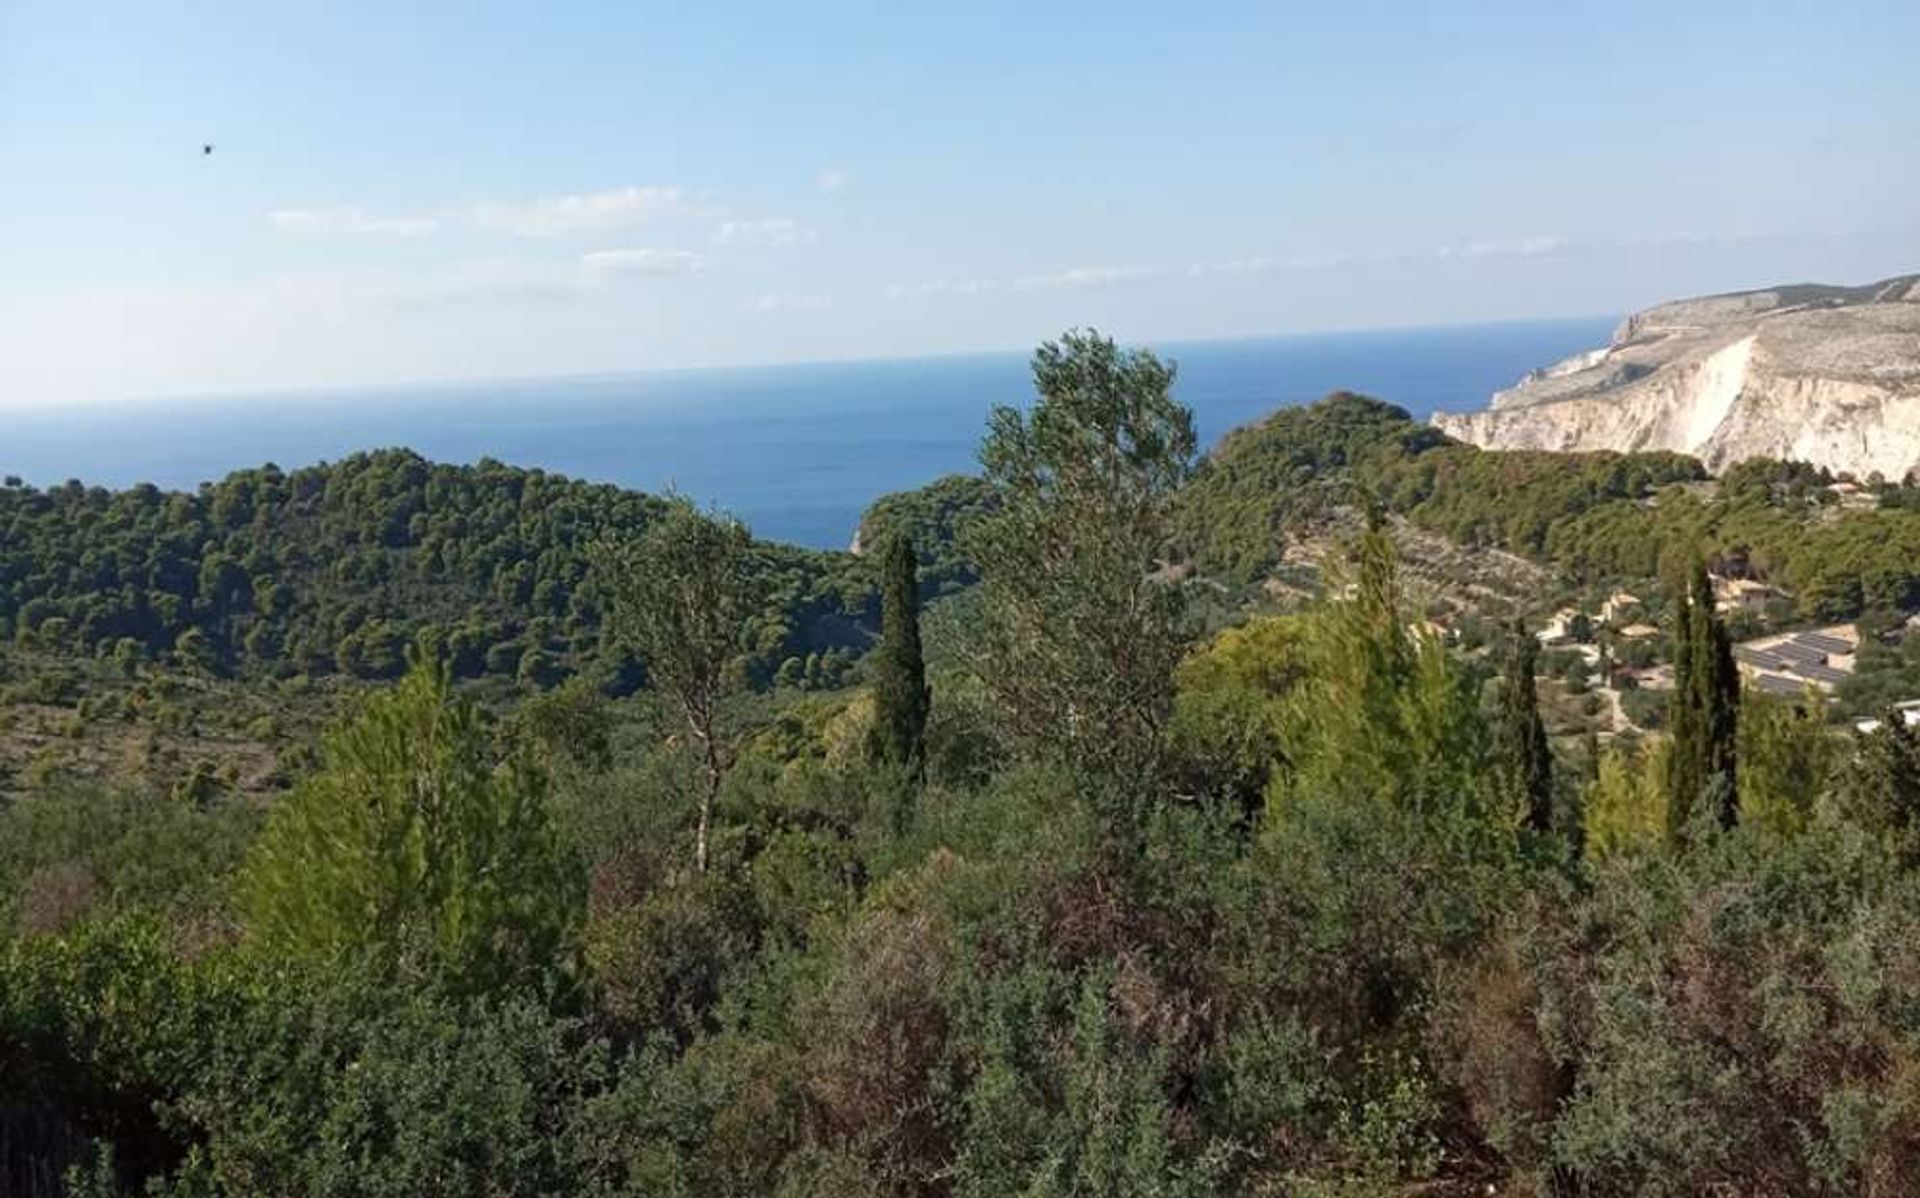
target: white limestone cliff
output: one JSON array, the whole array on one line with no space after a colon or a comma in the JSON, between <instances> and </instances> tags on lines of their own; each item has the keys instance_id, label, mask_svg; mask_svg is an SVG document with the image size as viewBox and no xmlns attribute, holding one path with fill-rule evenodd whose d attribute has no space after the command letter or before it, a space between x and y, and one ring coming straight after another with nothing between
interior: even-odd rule
<instances>
[{"instance_id":1,"label":"white limestone cliff","mask_svg":"<svg viewBox=\"0 0 1920 1198\"><path fill-rule=\"evenodd\" d=\"M1797 459L1864 478L1875 472L1896 479L1920 467L1920 276L1906 276L1859 288L1802 285L1670 303L1633 315L1622 324L1611 344L1532 373L1517 386L1495 395L1487 411L1434 416L1434 424L1451 436L1488 448L1526 448L1560 450L1669 450L1693 454L1714 470L1753 456Z\"/></svg>"}]
</instances>

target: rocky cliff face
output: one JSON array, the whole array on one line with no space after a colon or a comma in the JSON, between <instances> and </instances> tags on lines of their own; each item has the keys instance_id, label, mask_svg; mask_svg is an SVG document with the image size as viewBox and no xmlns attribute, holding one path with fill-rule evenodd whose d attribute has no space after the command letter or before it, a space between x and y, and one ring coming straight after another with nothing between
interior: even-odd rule
<instances>
[{"instance_id":1,"label":"rocky cliff face","mask_svg":"<svg viewBox=\"0 0 1920 1198\"><path fill-rule=\"evenodd\" d=\"M1455 437L1484 447L1560 450L1671 450L1693 454L1713 470L1752 456L1797 459L1864 477L1874 471L1895 479L1920 466L1920 274L1858 288L1802 285L1673 302L1634 315L1621 324L1610 344L1532 373L1514 388L1497 393L1483 413L1435 415L1433 424Z\"/></svg>"}]
</instances>

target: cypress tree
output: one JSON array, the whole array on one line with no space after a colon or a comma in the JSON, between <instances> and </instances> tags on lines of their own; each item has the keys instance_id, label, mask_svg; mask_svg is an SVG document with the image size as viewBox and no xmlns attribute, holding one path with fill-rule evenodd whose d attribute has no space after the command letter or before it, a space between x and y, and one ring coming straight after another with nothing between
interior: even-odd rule
<instances>
[{"instance_id":1,"label":"cypress tree","mask_svg":"<svg viewBox=\"0 0 1920 1198\"><path fill-rule=\"evenodd\" d=\"M922 763L924 737L930 705L919 625L918 563L909 537L898 533L888 541L882 563L882 639L874 660L875 754L881 759L917 771Z\"/></svg>"},{"instance_id":2,"label":"cypress tree","mask_svg":"<svg viewBox=\"0 0 1920 1198\"><path fill-rule=\"evenodd\" d=\"M1669 778L1669 828L1676 838L1684 838L1700 802L1710 801L1716 821L1724 828L1733 826L1738 814L1735 759L1740 681L1725 628L1715 613L1711 584L1704 566L1696 560L1675 611L1673 634L1675 685L1669 711L1673 745Z\"/></svg>"},{"instance_id":3,"label":"cypress tree","mask_svg":"<svg viewBox=\"0 0 1920 1198\"><path fill-rule=\"evenodd\" d=\"M1502 769L1509 781L1510 794L1525 806L1527 827L1538 834L1551 831L1553 820L1553 785L1551 752L1538 705L1535 680L1539 643L1520 623L1516 623L1502 698L1497 745Z\"/></svg>"},{"instance_id":4,"label":"cypress tree","mask_svg":"<svg viewBox=\"0 0 1920 1198\"><path fill-rule=\"evenodd\" d=\"M1920 733L1906 723L1905 712L1891 707L1882 714L1880 729L1857 739L1857 751L1836 793L1843 811L1856 823L1884 837L1909 865L1920 859Z\"/></svg>"},{"instance_id":5,"label":"cypress tree","mask_svg":"<svg viewBox=\"0 0 1920 1198\"><path fill-rule=\"evenodd\" d=\"M1708 649L1707 760L1708 783L1716 817L1722 829L1731 829L1738 820L1739 806L1737 783L1737 738L1740 697L1740 679L1727 629L1718 618L1710 616Z\"/></svg>"},{"instance_id":6,"label":"cypress tree","mask_svg":"<svg viewBox=\"0 0 1920 1198\"><path fill-rule=\"evenodd\" d=\"M1675 839L1682 838L1705 782L1700 747L1703 735L1696 697L1696 615L1690 573L1679 588L1672 616L1671 645L1674 685L1669 705L1669 725L1672 743L1668 772L1668 829Z\"/></svg>"}]
</instances>

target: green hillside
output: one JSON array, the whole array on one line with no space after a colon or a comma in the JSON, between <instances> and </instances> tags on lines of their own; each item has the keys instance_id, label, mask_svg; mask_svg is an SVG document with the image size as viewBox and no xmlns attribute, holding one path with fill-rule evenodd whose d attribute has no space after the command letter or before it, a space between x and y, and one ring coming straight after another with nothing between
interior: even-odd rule
<instances>
[{"instance_id":1,"label":"green hillside","mask_svg":"<svg viewBox=\"0 0 1920 1198\"><path fill-rule=\"evenodd\" d=\"M631 674L631 665L601 651L602 585L589 566L597 542L640 535L662 505L652 496L488 461L475 466L435 464L405 450L386 450L285 473L271 466L241 471L187 494L140 486L117 492L73 483L43 491L15 484L0 491L0 632L42 649L135 660L182 661L217 673L392 678L404 671L406 647L428 632L444 641L456 676L517 676L542 687L588 667ZM833 679L873 636L878 602L868 570L855 558L763 543L754 552L765 601L750 634L752 669L769 677L792 658L805 677Z\"/></svg>"}]
</instances>

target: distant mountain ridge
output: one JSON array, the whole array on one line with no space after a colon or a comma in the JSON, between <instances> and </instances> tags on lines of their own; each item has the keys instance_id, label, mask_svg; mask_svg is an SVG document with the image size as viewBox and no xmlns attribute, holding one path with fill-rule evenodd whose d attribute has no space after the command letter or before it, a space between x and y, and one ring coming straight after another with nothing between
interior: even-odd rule
<instances>
[{"instance_id":1,"label":"distant mountain ridge","mask_svg":"<svg viewBox=\"0 0 1920 1198\"><path fill-rule=\"evenodd\" d=\"M1862 286L1800 284L1669 302L1631 315L1618 327L1610 344L1531 373L1515 387L1495 394L1487 411L1434 415L1433 424L1453 437L1491 449L1673 451L1693 455L1715 470L1754 457L1800 460L1838 472L1900 478L1920 465L1920 274L1909 274Z\"/></svg>"}]
</instances>

